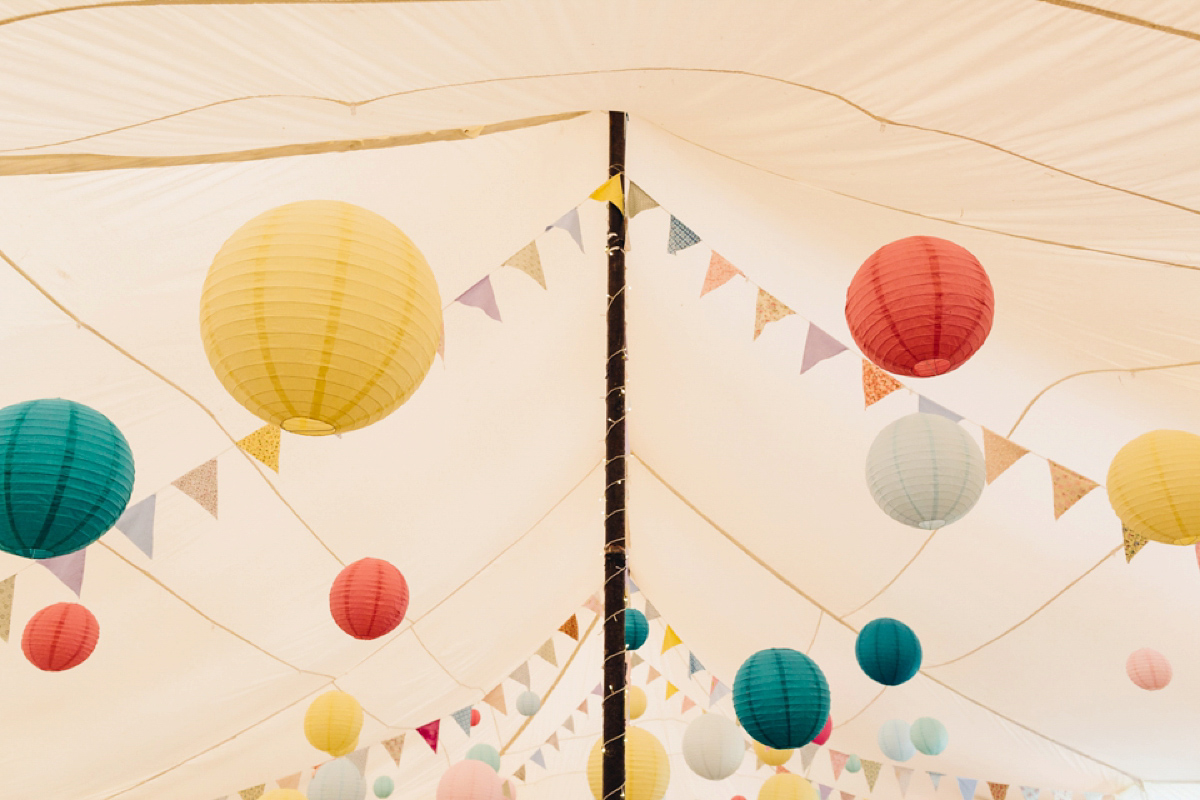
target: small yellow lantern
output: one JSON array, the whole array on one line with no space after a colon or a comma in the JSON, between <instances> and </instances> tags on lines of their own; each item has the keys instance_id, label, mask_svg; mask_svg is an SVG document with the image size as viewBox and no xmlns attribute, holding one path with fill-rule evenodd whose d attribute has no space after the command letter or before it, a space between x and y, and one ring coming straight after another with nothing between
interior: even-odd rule
<instances>
[{"instance_id":1,"label":"small yellow lantern","mask_svg":"<svg viewBox=\"0 0 1200 800\"><path fill-rule=\"evenodd\" d=\"M363 721L363 713L360 705L352 695L339 691L329 691L317 697L309 707L305 715L304 726L306 738L314 747L335 757L347 755L357 749L359 735Z\"/></svg>"},{"instance_id":2,"label":"small yellow lantern","mask_svg":"<svg viewBox=\"0 0 1200 800\"><path fill-rule=\"evenodd\" d=\"M775 749L754 740L752 740L753 749L758 758L765 764L774 767L781 766L787 763L792 756L794 751L790 749Z\"/></svg>"},{"instance_id":3,"label":"small yellow lantern","mask_svg":"<svg viewBox=\"0 0 1200 800\"><path fill-rule=\"evenodd\" d=\"M626 689L626 699L629 719L636 719L640 717L645 713L647 706L647 697L645 691L638 687L631 686Z\"/></svg>"},{"instance_id":4,"label":"small yellow lantern","mask_svg":"<svg viewBox=\"0 0 1200 800\"><path fill-rule=\"evenodd\" d=\"M762 786L758 795L758 800L817 800L818 794L816 790L810 782L801 776L793 773L780 773L767 779Z\"/></svg>"},{"instance_id":5,"label":"small yellow lantern","mask_svg":"<svg viewBox=\"0 0 1200 800\"><path fill-rule=\"evenodd\" d=\"M668 757L661 743L651 734L640 728L631 726L626 729L626 771L625 800L662 800L669 784L670 772ZM587 766L587 776L590 789L596 800L602 800L602 738L592 747Z\"/></svg>"},{"instance_id":6,"label":"small yellow lantern","mask_svg":"<svg viewBox=\"0 0 1200 800\"><path fill-rule=\"evenodd\" d=\"M1111 463L1107 478L1107 491L1112 508L1125 526L1145 538L1169 544L1188 545L1200 541L1200 436L1188 432L1172 430L1157 430L1139 436L1122 447Z\"/></svg>"},{"instance_id":7,"label":"small yellow lantern","mask_svg":"<svg viewBox=\"0 0 1200 800\"><path fill-rule=\"evenodd\" d=\"M381 216L354 205L335 201L304 201L281 206L255 217L238 229L217 253L204 283L200 312L201 335L206 354L219 380L238 402L260 418L295 434L324 435L354 430L380 420L408 400L427 374L439 344L442 324L441 301L433 274L419 250L403 232Z\"/></svg>"},{"instance_id":8,"label":"small yellow lantern","mask_svg":"<svg viewBox=\"0 0 1200 800\"><path fill-rule=\"evenodd\" d=\"M298 790L282 788L278 788L269 791L265 794L261 796L260 800L306 800L306 796Z\"/></svg>"}]
</instances>

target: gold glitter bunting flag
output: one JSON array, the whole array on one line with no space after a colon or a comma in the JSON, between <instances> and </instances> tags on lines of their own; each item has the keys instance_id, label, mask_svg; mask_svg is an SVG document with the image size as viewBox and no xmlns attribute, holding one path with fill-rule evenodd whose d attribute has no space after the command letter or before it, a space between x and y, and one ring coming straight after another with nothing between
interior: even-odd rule
<instances>
[{"instance_id":1,"label":"gold glitter bunting flag","mask_svg":"<svg viewBox=\"0 0 1200 800\"><path fill-rule=\"evenodd\" d=\"M218 499L217 460L213 458L175 481L171 484L191 498L215 518L218 518Z\"/></svg>"},{"instance_id":2,"label":"gold glitter bunting flag","mask_svg":"<svg viewBox=\"0 0 1200 800\"><path fill-rule=\"evenodd\" d=\"M247 436L237 442L238 447L277 473L279 472L279 462L281 439L281 429L273 425L266 425Z\"/></svg>"}]
</instances>

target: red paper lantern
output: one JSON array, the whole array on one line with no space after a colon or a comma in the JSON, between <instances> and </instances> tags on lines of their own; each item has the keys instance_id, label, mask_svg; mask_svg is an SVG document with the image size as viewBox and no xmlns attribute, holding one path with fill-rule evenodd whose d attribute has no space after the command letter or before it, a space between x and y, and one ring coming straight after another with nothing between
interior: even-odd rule
<instances>
[{"instance_id":1,"label":"red paper lantern","mask_svg":"<svg viewBox=\"0 0 1200 800\"><path fill-rule=\"evenodd\" d=\"M832 725L832 721L831 716L828 717L824 726L818 734L813 740L813 744L822 745L826 743L830 737Z\"/></svg>"},{"instance_id":2,"label":"red paper lantern","mask_svg":"<svg viewBox=\"0 0 1200 800\"><path fill-rule=\"evenodd\" d=\"M22 635L22 649L27 659L35 666L44 671L63 671L79 665L91 655L98 641L99 625L93 614L80 604L63 602L51 605L37 612L28 622Z\"/></svg>"},{"instance_id":3,"label":"red paper lantern","mask_svg":"<svg viewBox=\"0 0 1200 800\"><path fill-rule=\"evenodd\" d=\"M402 574L393 565L380 559L364 558L345 567L334 581L330 591L330 610L334 620L341 629L355 638L368 640L378 638L394 630L403 619L408 606L409 594L407 583Z\"/></svg>"},{"instance_id":4,"label":"red paper lantern","mask_svg":"<svg viewBox=\"0 0 1200 800\"><path fill-rule=\"evenodd\" d=\"M481 719L481 715L478 709L472 709L470 717L470 726L472 727L476 726L480 723Z\"/></svg>"},{"instance_id":5,"label":"red paper lantern","mask_svg":"<svg viewBox=\"0 0 1200 800\"><path fill-rule=\"evenodd\" d=\"M927 377L944 374L958 368L980 348L990 331L994 312L994 293L986 272L970 252L951 242L931 236L913 236L890 243L873 253L858 270L848 287L845 313L853 338L868 359L888 372L909 377Z\"/></svg>"}]
</instances>

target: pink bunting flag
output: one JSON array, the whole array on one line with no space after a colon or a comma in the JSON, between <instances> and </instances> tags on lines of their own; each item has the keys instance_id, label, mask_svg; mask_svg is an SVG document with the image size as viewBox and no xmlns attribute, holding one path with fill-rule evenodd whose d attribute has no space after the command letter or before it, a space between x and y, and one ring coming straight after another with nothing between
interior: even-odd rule
<instances>
[{"instance_id":1,"label":"pink bunting flag","mask_svg":"<svg viewBox=\"0 0 1200 800\"><path fill-rule=\"evenodd\" d=\"M597 595L594 595L585 602L584 607L596 614L602 614L602 606Z\"/></svg>"},{"instance_id":2,"label":"pink bunting flag","mask_svg":"<svg viewBox=\"0 0 1200 800\"><path fill-rule=\"evenodd\" d=\"M810 323L803 353L800 373L803 374L820 362L846 351L846 347L814 324Z\"/></svg>"},{"instance_id":3,"label":"pink bunting flag","mask_svg":"<svg viewBox=\"0 0 1200 800\"><path fill-rule=\"evenodd\" d=\"M840 778L842 772L848 759L848 754L830 749L829 753L833 772L836 779Z\"/></svg>"},{"instance_id":4,"label":"pink bunting flag","mask_svg":"<svg viewBox=\"0 0 1200 800\"><path fill-rule=\"evenodd\" d=\"M843 791L839 792L841 800L856 800L853 794L849 792Z\"/></svg>"},{"instance_id":5,"label":"pink bunting flag","mask_svg":"<svg viewBox=\"0 0 1200 800\"><path fill-rule=\"evenodd\" d=\"M992 482L1024 455L1028 453L1027 449L983 427L983 435L985 459L985 479L988 484Z\"/></svg>"},{"instance_id":6,"label":"pink bunting flag","mask_svg":"<svg viewBox=\"0 0 1200 800\"><path fill-rule=\"evenodd\" d=\"M63 555L38 561L78 596L80 596L86 557L86 548Z\"/></svg>"},{"instance_id":7,"label":"pink bunting flag","mask_svg":"<svg viewBox=\"0 0 1200 800\"><path fill-rule=\"evenodd\" d=\"M885 397L903 387L895 378L867 360L862 360L862 379L865 407L869 407Z\"/></svg>"},{"instance_id":8,"label":"pink bunting flag","mask_svg":"<svg viewBox=\"0 0 1200 800\"><path fill-rule=\"evenodd\" d=\"M744 276L742 272L735 267L726 259L714 250L711 255L709 264L700 296L701 297L726 283L735 276Z\"/></svg>"},{"instance_id":9,"label":"pink bunting flag","mask_svg":"<svg viewBox=\"0 0 1200 800\"><path fill-rule=\"evenodd\" d=\"M499 322L502 321L489 274L479 281L456 298L456 302L469 306L477 307L490 317Z\"/></svg>"},{"instance_id":10,"label":"pink bunting flag","mask_svg":"<svg viewBox=\"0 0 1200 800\"><path fill-rule=\"evenodd\" d=\"M588 703L586 697L579 705L577 708L578 712L586 714L588 711Z\"/></svg>"},{"instance_id":11,"label":"pink bunting flag","mask_svg":"<svg viewBox=\"0 0 1200 800\"><path fill-rule=\"evenodd\" d=\"M592 694L603 697L603 683L598 683L592 691Z\"/></svg>"},{"instance_id":12,"label":"pink bunting flag","mask_svg":"<svg viewBox=\"0 0 1200 800\"><path fill-rule=\"evenodd\" d=\"M661 673L654 668L653 666L649 666L648 669L647 683L651 682L655 680L661 676Z\"/></svg>"},{"instance_id":13,"label":"pink bunting flag","mask_svg":"<svg viewBox=\"0 0 1200 800\"><path fill-rule=\"evenodd\" d=\"M574 720L572 716L568 716L562 727L572 733L576 732L575 731L575 725Z\"/></svg>"},{"instance_id":14,"label":"pink bunting flag","mask_svg":"<svg viewBox=\"0 0 1200 800\"><path fill-rule=\"evenodd\" d=\"M1054 499L1054 514L1056 520L1087 494L1098 486L1097 483L1052 461L1048 461L1051 474Z\"/></svg>"},{"instance_id":15,"label":"pink bunting flag","mask_svg":"<svg viewBox=\"0 0 1200 800\"><path fill-rule=\"evenodd\" d=\"M685 713L692 708L696 707L696 703L689 697L685 695L682 702L681 713Z\"/></svg>"},{"instance_id":16,"label":"pink bunting flag","mask_svg":"<svg viewBox=\"0 0 1200 800\"><path fill-rule=\"evenodd\" d=\"M437 752L440 724L440 718L417 728L418 732L435 753Z\"/></svg>"},{"instance_id":17,"label":"pink bunting flag","mask_svg":"<svg viewBox=\"0 0 1200 800\"><path fill-rule=\"evenodd\" d=\"M278 787L284 789L298 790L302 774L299 772L292 775L282 778L277 781Z\"/></svg>"},{"instance_id":18,"label":"pink bunting flag","mask_svg":"<svg viewBox=\"0 0 1200 800\"><path fill-rule=\"evenodd\" d=\"M546 745L554 747L555 750L559 750L559 743L558 736L557 732L553 732L546 742Z\"/></svg>"}]
</instances>

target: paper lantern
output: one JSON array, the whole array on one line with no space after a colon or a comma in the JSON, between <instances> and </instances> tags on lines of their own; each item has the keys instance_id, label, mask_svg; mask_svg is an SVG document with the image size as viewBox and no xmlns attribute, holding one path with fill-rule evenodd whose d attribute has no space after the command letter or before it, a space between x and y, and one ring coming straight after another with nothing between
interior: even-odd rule
<instances>
[{"instance_id":1,"label":"paper lantern","mask_svg":"<svg viewBox=\"0 0 1200 800\"><path fill-rule=\"evenodd\" d=\"M626 702L629 719L636 719L643 715L646 710L648 700L645 692L641 688L634 686L629 686L626 690Z\"/></svg>"},{"instance_id":2,"label":"paper lantern","mask_svg":"<svg viewBox=\"0 0 1200 800\"><path fill-rule=\"evenodd\" d=\"M394 791L395 786L392 778L388 776L378 776L373 785L373 791L376 796L382 800L389 797Z\"/></svg>"},{"instance_id":3,"label":"paper lantern","mask_svg":"<svg viewBox=\"0 0 1200 800\"><path fill-rule=\"evenodd\" d=\"M516 702L516 707L519 713L527 717L532 716L538 712L541 702L539 696L534 692L527 690L518 696Z\"/></svg>"},{"instance_id":4,"label":"paper lantern","mask_svg":"<svg viewBox=\"0 0 1200 800\"><path fill-rule=\"evenodd\" d=\"M349 694L341 691L329 691L317 697L310 705L305 715L304 729L307 740L317 749L337 757L346 755L356 749L363 721L363 712L357 700Z\"/></svg>"},{"instance_id":5,"label":"paper lantern","mask_svg":"<svg viewBox=\"0 0 1200 800\"><path fill-rule=\"evenodd\" d=\"M745 796L740 795L736 795L731 798L731 800L746 800Z\"/></svg>"},{"instance_id":6,"label":"paper lantern","mask_svg":"<svg viewBox=\"0 0 1200 800\"><path fill-rule=\"evenodd\" d=\"M320 766L307 788L307 800L364 800L366 793L366 782L357 766L346 758L337 758Z\"/></svg>"},{"instance_id":7,"label":"paper lantern","mask_svg":"<svg viewBox=\"0 0 1200 800\"><path fill-rule=\"evenodd\" d=\"M436 800L501 800L502 796L501 782L495 770L487 764L476 760L465 760L452 765L441 777L436 792Z\"/></svg>"},{"instance_id":8,"label":"paper lantern","mask_svg":"<svg viewBox=\"0 0 1200 800\"><path fill-rule=\"evenodd\" d=\"M474 745L467 751L466 756L467 759L479 761L492 767L494 771L498 772L500 768L500 756L496 748L489 744L483 743L479 743Z\"/></svg>"},{"instance_id":9,"label":"paper lantern","mask_svg":"<svg viewBox=\"0 0 1200 800\"><path fill-rule=\"evenodd\" d=\"M706 713L690 722L684 733L682 749L685 760L690 769L699 776L708 780L722 780L734 774L741 765L745 755L744 739L736 725L724 716L712 713Z\"/></svg>"},{"instance_id":10,"label":"paper lantern","mask_svg":"<svg viewBox=\"0 0 1200 800\"><path fill-rule=\"evenodd\" d=\"M775 767L784 765L788 762L793 754L793 749L775 749L756 741L752 741L752 747L758 759L769 766Z\"/></svg>"},{"instance_id":11,"label":"paper lantern","mask_svg":"<svg viewBox=\"0 0 1200 800\"><path fill-rule=\"evenodd\" d=\"M829 714L830 700L828 685L819 667L803 653L786 648L760 650L748 658L737 671L733 689L733 701L738 720L753 739L775 749L799 748L810 742L820 731Z\"/></svg>"},{"instance_id":12,"label":"paper lantern","mask_svg":"<svg viewBox=\"0 0 1200 800\"><path fill-rule=\"evenodd\" d=\"M910 737L915 749L926 755L940 755L948 745L948 731L940 721L930 717L923 717L916 720L910 728Z\"/></svg>"},{"instance_id":13,"label":"paper lantern","mask_svg":"<svg viewBox=\"0 0 1200 800\"><path fill-rule=\"evenodd\" d=\"M84 662L92 653L98 641L99 627L96 618L82 604L61 602L46 607L37 612L27 623L23 633L21 644L24 655L37 669L54 672L68 670Z\"/></svg>"},{"instance_id":14,"label":"paper lantern","mask_svg":"<svg viewBox=\"0 0 1200 800\"><path fill-rule=\"evenodd\" d=\"M853 754L848 757L845 766L845 770L850 773L857 773L863 768L859 756Z\"/></svg>"},{"instance_id":15,"label":"paper lantern","mask_svg":"<svg viewBox=\"0 0 1200 800\"><path fill-rule=\"evenodd\" d=\"M1121 522L1134 532L1148 539L1173 545L1187 545L1200 541L1200 436L1187 432L1172 430L1158 430L1138 436L1120 449L1111 463L1106 481L1109 501Z\"/></svg>"},{"instance_id":16,"label":"paper lantern","mask_svg":"<svg viewBox=\"0 0 1200 800\"><path fill-rule=\"evenodd\" d=\"M400 624L408 607L409 591L405 578L392 564L376 558L364 558L345 567L336 578L330 590L329 599L330 610L335 622L345 632L358 639L369 640L378 638L392 631Z\"/></svg>"},{"instance_id":17,"label":"paper lantern","mask_svg":"<svg viewBox=\"0 0 1200 800\"><path fill-rule=\"evenodd\" d=\"M810 782L801 776L793 773L779 773L767 779L760 789L757 800L817 800L818 794Z\"/></svg>"},{"instance_id":18,"label":"paper lantern","mask_svg":"<svg viewBox=\"0 0 1200 800\"><path fill-rule=\"evenodd\" d=\"M859 633L855 645L856 658L861 668L872 680L887 686L901 685L919 672L922 659L922 649L918 638L910 628L900 621L888 618L879 618L868 623Z\"/></svg>"},{"instance_id":19,"label":"paper lantern","mask_svg":"<svg viewBox=\"0 0 1200 800\"><path fill-rule=\"evenodd\" d=\"M824 726L818 735L813 739L813 743L820 745L824 745L828 740L831 734L832 726L832 720L831 716L828 716Z\"/></svg>"},{"instance_id":20,"label":"paper lantern","mask_svg":"<svg viewBox=\"0 0 1200 800\"><path fill-rule=\"evenodd\" d=\"M883 754L892 761L901 762L909 760L915 753L915 747L912 741L909 724L901 719L886 721L880 728L877 735L878 744Z\"/></svg>"},{"instance_id":21,"label":"paper lantern","mask_svg":"<svg viewBox=\"0 0 1200 800\"><path fill-rule=\"evenodd\" d=\"M441 302L434 276L421 253L403 232L381 216L345 202L304 200L261 213L238 229L217 253L204 282L200 308L200 331L205 352L219 380L239 403L260 418L287 431L308 435L342 433L364 427L389 415L415 392L430 368L439 344L442 321Z\"/></svg>"},{"instance_id":22,"label":"paper lantern","mask_svg":"<svg viewBox=\"0 0 1200 800\"><path fill-rule=\"evenodd\" d=\"M845 313L852 336L866 357L886 371L909 377L928 377L944 374L960 367L982 346L991 329L994 311L994 293L988 276L976 258L961 246L937 237L915 236L894 241L873 253L858 270L847 289Z\"/></svg>"},{"instance_id":23,"label":"paper lantern","mask_svg":"<svg viewBox=\"0 0 1200 800\"><path fill-rule=\"evenodd\" d=\"M307 800L305 794L295 789L277 788L266 792L260 798L260 800Z\"/></svg>"},{"instance_id":24,"label":"paper lantern","mask_svg":"<svg viewBox=\"0 0 1200 800\"><path fill-rule=\"evenodd\" d=\"M893 421L878 434L868 452L866 467L867 484L877 505L892 518L907 525L926 530L934 530L954 522L969 512L981 496L985 481L984 457L978 445L965 429L943 416L926 413L915 413Z\"/></svg>"},{"instance_id":25,"label":"paper lantern","mask_svg":"<svg viewBox=\"0 0 1200 800\"><path fill-rule=\"evenodd\" d=\"M665 794L670 780L670 765L665 749L654 736L641 728L631 726L626 729L626 773L625 800L661 800ZM587 766L587 779L595 800L603 800L602 789L602 740L597 740L590 753Z\"/></svg>"},{"instance_id":26,"label":"paper lantern","mask_svg":"<svg viewBox=\"0 0 1200 800\"><path fill-rule=\"evenodd\" d=\"M1143 648L1130 654L1126 663L1126 671L1129 678L1134 684L1143 689L1151 691L1163 689L1170 683L1173 673L1172 667L1166 658L1158 651L1148 648Z\"/></svg>"},{"instance_id":27,"label":"paper lantern","mask_svg":"<svg viewBox=\"0 0 1200 800\"><path fill-rule=\"evenodd\" d=\"M474 727L480 724L481 719L481 715L478 709L472 709L470 717L470 726Z\"/></svg>"},{"instance_id":28,"label":"paper lantern","mask_svg":"<svg viewBox=\"0 0 1200 800\"><path fill-rule=\"evenodd\" d=\"M642 612L635 609L625 609L625 634L626 648L630 650L636 650L643 646L648 636L649 630L648 620Z\"/></svg>"},{"instance_id":29,"label":"paper lantern","mask_svg":"<svg viewBox=\"0 0 1200 800\"><path fill-rule=\"evenodd\" d=\"M123 435L107 417L87 406L65 399L40 399L0 408L0 545L0 550L27 558L44 559L67 554L86 547L111 528L124 511L131 495L134 479L134 465L131 450Z\"/></svg>"}]
</instances>

